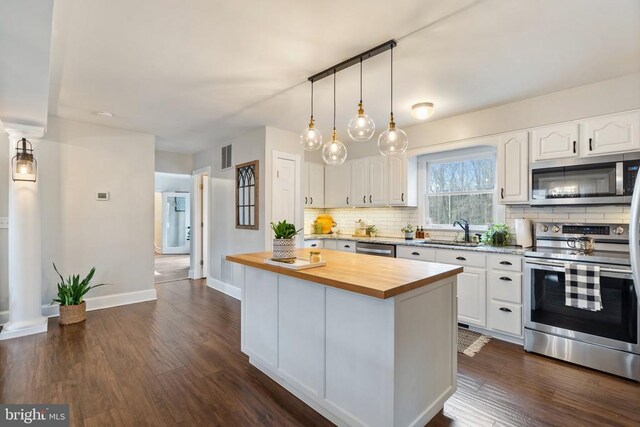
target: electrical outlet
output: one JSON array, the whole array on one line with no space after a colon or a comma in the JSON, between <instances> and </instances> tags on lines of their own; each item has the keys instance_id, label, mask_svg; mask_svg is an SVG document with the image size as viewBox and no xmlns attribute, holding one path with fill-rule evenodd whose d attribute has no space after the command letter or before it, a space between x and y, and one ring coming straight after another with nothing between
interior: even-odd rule
<instances>
[{"instance_id":1,"label":"electrical outlet","mask_svg":"<svg viewBox=\"0 0 640 427\"><path fill-rule=\"evenodd\" d=\"M9 224L8 217L0 217L0 229L5 228L3 229L7 229Z\"/></svg>"}]
</instances>

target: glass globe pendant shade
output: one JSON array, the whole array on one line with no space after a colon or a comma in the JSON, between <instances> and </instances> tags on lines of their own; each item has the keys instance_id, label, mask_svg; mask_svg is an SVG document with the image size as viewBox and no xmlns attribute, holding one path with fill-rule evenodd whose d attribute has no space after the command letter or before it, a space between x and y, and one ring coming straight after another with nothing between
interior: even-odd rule
<instances>
[{"instance_id":1,"label":"glass globe pendant shade","mask_svg":"<svg viewBox=\"0 0 640 427\"><path fill-rule=\"evenodd\" d=\"M384 156L395 156L403 154L406 150L408 145L408 139L406 133L401 129L397 128L393 119L393 115L391 115L389 126L386 130L379 135L378 142L378 148L380 153Z\"/></svg>"},{"instance_id":2,"label":"glass globe pendant shade","mask_svg":"<svg viewBox=\"0 0 640 427\"><path fill-rule=\"evenodd\" d=\"M315 126L314 121L312 116L308 128L304 129L300 135L300 144L303 145L306 151L317 151L322 145L322 136L320 131Z\"/></svg>"},{"instance_id":3,"label":"glass globe pendant shade","mask_svg":"<svg viewBox=\"0 0 640 427\"><path fill-rule=\"evenodd\" d=\"M347 157L347 150L344 144L337 139L337 133L334 127L332 138L332 140L324 144L322 148L322 157L326 164L336 166L340 165L344 163Z\"/></svg>"},{"instance_id":4,"label":"glass globe pendant shade","mask_svg":"<svg viewBox=\"0 0 640 427\"><path fill-rule=\"evenodd\" d=\"M358 105L359 109L357 115L350 120L348 124L348 133L352 140L361 142L370 140L375 131L375 123L364 111L362 101Z\"/></svg>"}]
</instances>

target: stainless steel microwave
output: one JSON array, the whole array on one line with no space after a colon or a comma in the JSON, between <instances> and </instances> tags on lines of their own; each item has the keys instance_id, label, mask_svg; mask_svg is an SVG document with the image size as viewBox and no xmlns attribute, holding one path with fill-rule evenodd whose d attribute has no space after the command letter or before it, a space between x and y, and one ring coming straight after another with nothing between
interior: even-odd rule
<instances>
[{"instance_id":1,"label":"stainless steel microwave","mask_svg":"<svg viewBox=\"0 0 640 427\"><path fill-rule=\"evenodd\" d=\"M626 154L602 156L591 158L578 158L532 163L530 181L531 185L530 204L539 206L550 205L585 205L608 204L630 204L635 181L640 165L640 152Z\"/></svg>"}]
</instances>

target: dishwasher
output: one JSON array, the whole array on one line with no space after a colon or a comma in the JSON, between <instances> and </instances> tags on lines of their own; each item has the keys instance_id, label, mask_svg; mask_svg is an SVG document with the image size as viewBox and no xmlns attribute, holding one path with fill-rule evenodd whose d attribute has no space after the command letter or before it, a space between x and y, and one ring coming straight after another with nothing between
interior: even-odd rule
<instances>
[{"instance_id":1,"label":"dishwasher","mask_svg":"<svg viewBox=\"0 0 640 427\"><path fill-rule=\"evenodd\" d=\"M396 246L388 244L369 243L363 242L356 242L356 253L388 257L396 257Z\"/></svg>"}]
</instances>

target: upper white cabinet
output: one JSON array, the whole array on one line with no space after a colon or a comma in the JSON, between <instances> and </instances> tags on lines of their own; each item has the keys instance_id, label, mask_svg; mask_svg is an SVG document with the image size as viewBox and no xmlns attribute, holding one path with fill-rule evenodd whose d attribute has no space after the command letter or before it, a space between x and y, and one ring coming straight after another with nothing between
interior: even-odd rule
<instances>
[{"instance_id":1,"label":"upper white cabinet","mask_svg":"<svg viewBox=\"0 0 640 427\"><path fill-rule=\"evenodd\" d=\"M526 203L529 199L529 147L528 132L524 131L500 136L498 151L498 178L499 192L498 199L501 204L507 204Z\"/></svg>"},{"instance_id":2,"label":"upper white cabinet","mask_svg":"<svg viewBox=\"0 0 640 427\"><path fill-rule=\"evenodd\" d=\"M611 115L593 118L582 122L582 153L587 156L609 154L640 150L640 111Z\"/></svg>"},{"instance_id":3,"label":"upper white cabinet","mask_svg":"<svg viewBox=\"0 0 640 427\"><path fill-rule=\"evenodd\" d=\"M305 207L320 208L324 207L325 189L325 178L324 165L318 163L308 162L303 162L303 196Z\"/></svg>"},{"instance_id":4,"label":"upper white cabinet","mask_svg":"<svg viewBox=\"0 0 640 427\"><path fill-rule=\"evenodd\" d=\"M366 158L353 160L348 162L349 164L351 182L350 183L350 203L354 206L358 207L367 206L368 186L368 162Z\"/></svg>"},{"instance_id":5,"label":"upper white cabinet","mask_svg":"<svg viewBox=\"0 0 640 427\"><path fill-rule=\"evenodd\" d=\"M347 162L339 166L325 166L325 208L340 208L353 206L350 193L351 189L351 179L350 166L348 162Z\"/></svg>"},{"instance_id":6,"label":"upper white cabinet","mask_svg":"<svg viewBox=\"0 0 640 427\"><path fill-rule=\"evenodd\" d=\"M579 157L579 127L578 123L566 123L536 128L531 131L531 147L532 161L550 160L575 157Z\"/></svg>"},{"instance_id":7,"label":"upper white cabinet","mask_svg":"<svg viewBox=\"0 0 640 427\"><path fill-rule=\"evenodd\" d=\"M380 156L376 156L367 158L368 180L368 190L367 201L369 206L383 206L387 204L387 158Z\"/></svg>"},{"instance_id":8,"label":"upper white cabinet","mask_svg":"<svg viewBox=\"0 0 640 427\"><path fill-rule=\"evenodd\" d=\"M399 156L390 157L387 159L388 181L388 204L394 206L417 206L417 157L407 158L406 155Z\"/></svg>"}]
</instances>

